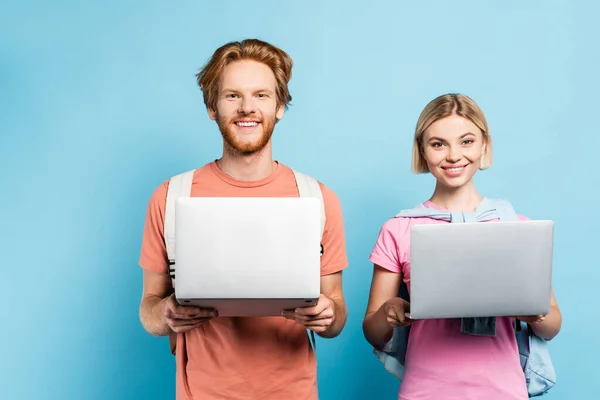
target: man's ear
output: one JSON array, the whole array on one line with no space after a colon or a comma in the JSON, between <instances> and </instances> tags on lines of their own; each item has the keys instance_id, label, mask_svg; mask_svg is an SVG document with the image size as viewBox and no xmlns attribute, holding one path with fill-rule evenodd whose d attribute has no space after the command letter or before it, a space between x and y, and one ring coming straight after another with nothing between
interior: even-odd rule
<instances>
[{"instance_id":1,"label":"man's ear","mask_svg":"<svg viewBox=\"0 0 600 400\"><path fill-rule=\"evenodd\" d=\"M215 120L217 119L217 114L215 110L210 107L208 107L208 114L210 119L214 121Z\"/></svg>"},{"instance_id":2,"label":"man's ear","mask_svg":"<svg viewBox=\"0 0 600 400\"><path fill-rule=\"evenodd\" d=\"M281 120L284 116L285 112L285 108L283 104L281 105L279 105L276 112L276 116L277 120Z\"/></svg>"}]
</instances>

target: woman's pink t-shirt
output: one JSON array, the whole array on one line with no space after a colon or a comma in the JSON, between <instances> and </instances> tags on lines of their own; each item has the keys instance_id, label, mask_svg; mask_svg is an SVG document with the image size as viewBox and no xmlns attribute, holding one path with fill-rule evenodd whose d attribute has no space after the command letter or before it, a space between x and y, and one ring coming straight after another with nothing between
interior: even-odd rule
<instances>
[{"instance_id":1,"label":"woman's pink t-shirt","mask_svg":"<svg viewBox=\"0 0 600 400\"><path fill-rule=\"evenodd\" d=\"M404 400L514 400L528 399L524 375L521 368L515 336L513 318L503 317L496 320L496 337L475 336L461 333L460 329L461 325L460 319L417 320L412 324L407 351L405 375L399 393L399 399ZM385 222L370 257L370 261L390 271L403 274L403 278L410 291L410 226L417 224L436 224L450 222L426 218L392 218ZM442 208L428 201L423 204L427 207L438 209ZM520 220L526 220L524 216L519 216Z\"/></svg>"}]
</instances>

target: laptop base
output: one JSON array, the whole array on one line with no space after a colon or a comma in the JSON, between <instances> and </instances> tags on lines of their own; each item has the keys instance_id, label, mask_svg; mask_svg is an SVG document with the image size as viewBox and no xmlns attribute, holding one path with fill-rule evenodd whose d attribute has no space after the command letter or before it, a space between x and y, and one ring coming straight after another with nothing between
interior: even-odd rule
<instances>
[{"instance_id":1,"label":"laptop base","mask_svg":"<svg viewBox=\"0 0 600 400\"><path fill-rule=\"evenodd\" d=\"M280 316L284 310L293 310L297 308L311 307L317 304L318 298L282 299L187 299L177 298L177 302L181 305L212 309L216 309L219 317L247 317L270 316Z\"/></svg>"}]
</instances>

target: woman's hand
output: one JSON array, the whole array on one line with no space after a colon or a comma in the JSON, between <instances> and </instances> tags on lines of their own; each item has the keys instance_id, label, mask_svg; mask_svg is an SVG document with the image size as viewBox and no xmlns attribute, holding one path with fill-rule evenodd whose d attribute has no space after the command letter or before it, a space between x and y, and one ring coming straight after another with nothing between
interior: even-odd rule
<instances>
[{"instance_id":1,"label":"woman's hand","mask_svg":"<svg viewBox=\"0 0 600 400\"><path fill-rule=\"evenodd\" d=\"M405 327L411 325L414 321L407 316L410 310L410 304L405 300L401 298L397 297L389 300L384 303L382 307L384 312L386 316L387 321L392 328L401 327Z\"/></svg>"}]
</instances>

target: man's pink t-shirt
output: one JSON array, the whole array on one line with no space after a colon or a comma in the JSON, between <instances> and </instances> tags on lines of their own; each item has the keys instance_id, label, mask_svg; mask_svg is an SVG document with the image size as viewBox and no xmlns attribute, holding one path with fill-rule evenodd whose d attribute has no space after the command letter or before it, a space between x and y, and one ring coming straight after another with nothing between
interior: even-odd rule
<instances>
[{"instance_id":1,"label":"man's pink t-shirt","mask_svg":"<svg viewBox=\"0 0 600 400\"><path fill-rule=\"evenodd\" d=\"M496 320L496 336L492 337L468 335L460 332L461 324L460 319L417 320L412 324L406 357L405 375L399 393L400 400L483 400L519 400L528 399L525 379L521 366L515 336L513 318L503 317ZM385 222L381 229L378 239L370 256L370 261L390 271L401 274L410 292L410 226L417 224L437 224L450 222L428 218L392 218ZM443 209L427 200L424 204L428 208ZM527 219L522 216L518 216L522 221Z\"/></svg>"}]
</instances>

